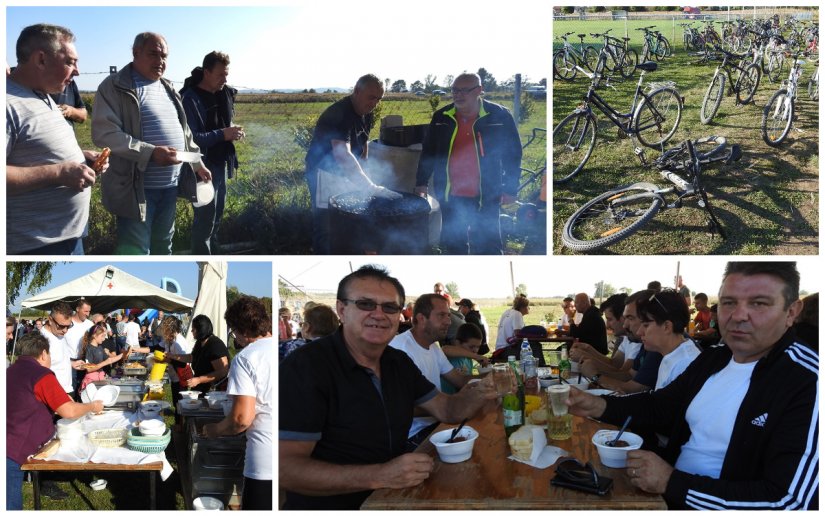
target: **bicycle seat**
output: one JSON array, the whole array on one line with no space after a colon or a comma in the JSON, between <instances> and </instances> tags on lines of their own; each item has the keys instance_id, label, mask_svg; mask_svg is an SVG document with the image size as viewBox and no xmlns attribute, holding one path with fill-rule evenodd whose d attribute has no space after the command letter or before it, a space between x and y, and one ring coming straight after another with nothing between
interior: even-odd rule
<instances>
[{"instance_id":1,"label":"bicycle seat","mask_svg":"<svg viewBox=\"0 0 825 516\"><path fill-rule=\"evenodd\" d=\"M587 35L585 34L578 34L576 35L580 38L583 38Z\"/></svg>"},{"instance_id":2,"label":"bicycle seat","mask_svg":"<svg viewBox=\"0 0 825 516\"><path fill-rule=\"evenodd\" d=\"M632 38L626 37L621 38L625 41L628 41Z\"/></svg>"},{"instance_id":3,"label":"bicycle seat","mask_svg":"<svg viewBox=\"0 0 825 516\"><path fill-rule=\"evenodd\" d=\"M658 69L658 65L656 62L652 61L646 61L648 62L641 63L636 66L636 68L645 72L652 72Z\"/></svg>"}]
</instances>

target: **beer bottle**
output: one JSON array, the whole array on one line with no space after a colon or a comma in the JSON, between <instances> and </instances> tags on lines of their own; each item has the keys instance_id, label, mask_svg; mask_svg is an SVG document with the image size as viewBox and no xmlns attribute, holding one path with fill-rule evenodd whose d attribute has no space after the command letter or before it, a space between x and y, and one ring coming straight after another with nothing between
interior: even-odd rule
<instances>
[{"instance_id":1,"label":"beer bottle","mask_svg":"<svg viewBox=\"0 0 825 516\"><path fill-rule=\"evenodd\" d=\"M502 402L505 432L507 437L524 425L524 388L520 372L516 363L514 356L509 356L508 362L515 377L517 386L514 391L508 392L503 398Z\"/></svg>"},{"instance_id":2,"label":"beer bottle","mask_svg":"<svg viewBox=\"0 0 825 516\"><path fill-rule=\"evenodd\" d=\"M571 364L568 357L568 353L567 348L563 346L561 349L561 358L559 364L559 373L560 377L565 379L569 379L571 370Z\"/></svg>"}]
</instances>

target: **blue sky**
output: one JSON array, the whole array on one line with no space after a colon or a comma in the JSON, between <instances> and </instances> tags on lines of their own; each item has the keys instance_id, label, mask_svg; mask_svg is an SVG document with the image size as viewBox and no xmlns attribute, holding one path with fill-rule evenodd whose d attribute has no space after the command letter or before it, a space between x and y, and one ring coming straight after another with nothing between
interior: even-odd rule
<instances>
[{"instance_id":1,"label":"blue sky","mask_svg":"<svg viewBox=\"0 0 825 516\"><path fill-rule=\"evenodd\" d=\"M209 51L222 50L231 56L229 83L237 87L266 89L324 87L351 87L360 75L373 72L383 78L404 79L409 84L431 73L439 78L484 67L501 81L519 72L537 82L549 71L548 52L550 37L550 3L531 6L529 11L501 6L494 14L479 4L467 2L416 2L402 4L382 3L312 2L302 6L142 7L109 7L105 6L63 7L15 6L6 8L6 61L13 66L17 63L14 50L17 37L24 26L43 22L63 25L75 32L81 75L76 81L82 90L94 90L113 64L119 69L131 60L131 45L135 35L143 31L159 32L168 39L170 53L166 78L182 82ZM193 4L184 0L177 4Z\"/></svg>"},{"instance_id":2,"label":"blue sky","mask_svg":"<svg viewBox=\"0 0 825 516\"><path fill-rule=\"evenodd\" d=\"M48 290L92 272L106 265L112 265L155 286L160 286L161 278L166 277L176 279L181 287L183 296L194 300L197 295L198 268L196 262L153 262L149 261L137 262L120 262L116 261L100 262L85 262L57 263L52 272L52 281L40 291ZM229 261L227 286L237 286L240 292L259 297L272 297L272 262L237 262ZM20 302L29 297L25 285L21 290L19 298L11 308L15 313L19 308Z\"/></svg>"}]
</instances>

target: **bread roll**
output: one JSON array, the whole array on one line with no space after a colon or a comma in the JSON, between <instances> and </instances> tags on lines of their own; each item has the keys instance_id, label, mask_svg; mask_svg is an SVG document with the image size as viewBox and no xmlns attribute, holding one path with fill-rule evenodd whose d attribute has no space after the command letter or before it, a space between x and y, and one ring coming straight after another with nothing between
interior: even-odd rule
<instances>
[{"instance_id":1,"label":"bread roll","mask_svg":"<svg viewBox=\"0 0 825 516\"><path fill-rule=\"evenodd\" d=\"M530 460L533 447L533 436L532 427L528 426L523 426L511 435L508 440L512 452L514 456L522 460Z\"/></svg>"}]
</instances>

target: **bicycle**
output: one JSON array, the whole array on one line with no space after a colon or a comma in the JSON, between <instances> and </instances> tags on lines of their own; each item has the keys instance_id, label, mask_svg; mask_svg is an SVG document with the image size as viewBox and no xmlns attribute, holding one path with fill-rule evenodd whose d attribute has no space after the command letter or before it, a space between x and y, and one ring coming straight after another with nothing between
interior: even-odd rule
<instances>
[{"instance_id":1,"label":"bicycle","mask_svg":"<svg viewBox=\"0 0 825 516\"><path fill-rule=\"evenodd\" d=\"M598 108L625 136L635 136L640 144L652 148L659 148L671 138L677 129L680 122L684 100L673 83L650 84L647 92L642 90L645 73L655 71L658 65L654 62L648 62L637 65L641 72L628 113L620 113L596 93L606 57L602 54L588 90L581 104L555 127L553 133L553 183L560 184L569 180L581 171L595 148L597 133L597 120L591 106Z\"/></svg>"},{"instance_id":2,"label":"bicycle","mask_svg":"<svg viewBox=\"0 0 825 516\"><path fill-rule=\"evenodd\" d=\"M736 95L736 105L744 105L750 102L753 98L760 82L761 72L756 64L751 63L744 67L734 61L744 59L747 55L739 55L726 51L716 44L715 49L723 54L723 61L717 67L704 97L700 112L700 119L703 124L709 124L716 115L729 83L731 89ZM734 71L739 73L734 83L732 78Z\"/></svg>"},{"instance_id":3,"label":"bicycle","mask_svg":"<svg viewBox=\"0 0 825 516\"><path fill-rule=\"evenodd\" d=\"M794 118L795 104L799 79L802 73L801 67L804 63L798 51L794 57L794 62L787 79L781 88L773 94L764 109L761 124L761 131L762 137L766 144L773 147L779 146L786 138L789 132Z\"/></svg>"},{"instance_id":4,"label":"bicycle","mask_svg":"<svg viewBox=\"0 0 825 516\"><path fill-rule=\"evenodd\" d=\"M807 88L809 97L812 100L818 100L818 59L816 66L808 82Z\"/></svg>"},{"instance_id":5,"label":"bicycle","mask_svg":"<svg viewBox=\"0 0 825 516\"><path fill-rule=\"evenodd\" d=\"M658 31L651 31L655 26L634 29L638 31L643 31L643 35L644 43L641 55L641 61L645 62L650 60L651 55L658 61L662 61L666 57L671 55L670 45L667 39Z\"/></svg>"},{"instance_id":6,"label":"bicycle","mask_svg":"<svg viewBox=\"0 0 825 516\"><path fill-rule=\"evenodd\" d=\"M553 56L553 74L561 80L570 81L574 80L580 70L588 76L595 70L595 65L598 59L598 53L593 46L584 47L584 40L585 34L576 34L580 39L579 51L568 41L567 36L575 33L569 32L557 38L563 40L563 48L555 52Z\"/></svg>"},{"instance_id":7,"label":"bicycle","mask_svg":"<svg viewBox=\"0 0 825 516\"><path fill-rule=\"evenodd\" d=\"M630 38L624 37L621 39L608 35L613 29L609 29L603 33L590 33L594 37L601 37L605 40L600 55L604 53L606 58L604 62L604 67L611 72L618 72L623 78L630 78L635 72L636 67L639 61L638 54L634 49L630 48L628 43Z\"/></svg>"},{"instance_id":8,"label":"bicycle","mask_svg":"<svg viewBox=\"0 0 825 516\"><path fill-rule=\"evenodd\" d=\"M726 235L721 224L713 212L701 178L702 166L718 163L728 164L740 159L742 154L738 145L733 145L728 149L725 137L710 136L693 141L687 140L677 147L668 150L650 164L646 162L643 152L638 153L643 166L657 169L663 178L674 185L663 188L653 184L642 182L608 191L587 202L566 221L562 233L563 244L572 250L582 252L598 250L617 243L634 234L661 211L683 207L685 199L697 198L698 205L707 212L711 233L718 232L724 240ZM674 202L668 202L666 196L676 194Z\"/></svg>"},{"instance_id":9,"label":"bicycle","mask_svg":"<svg viewBox=\"0 0 825 516\"><path fill-rule=\"evenodd\" d=\"M522 254L546 254L546 152L522 164L520 182L516 192L517 199L513 204L502 207L500 215L500 229L504 241L516 239L524 242ZM533 128L531 134L522 146L523 150L532 147L546 150L546 128Z\"/></svg>"}]
</instances>

